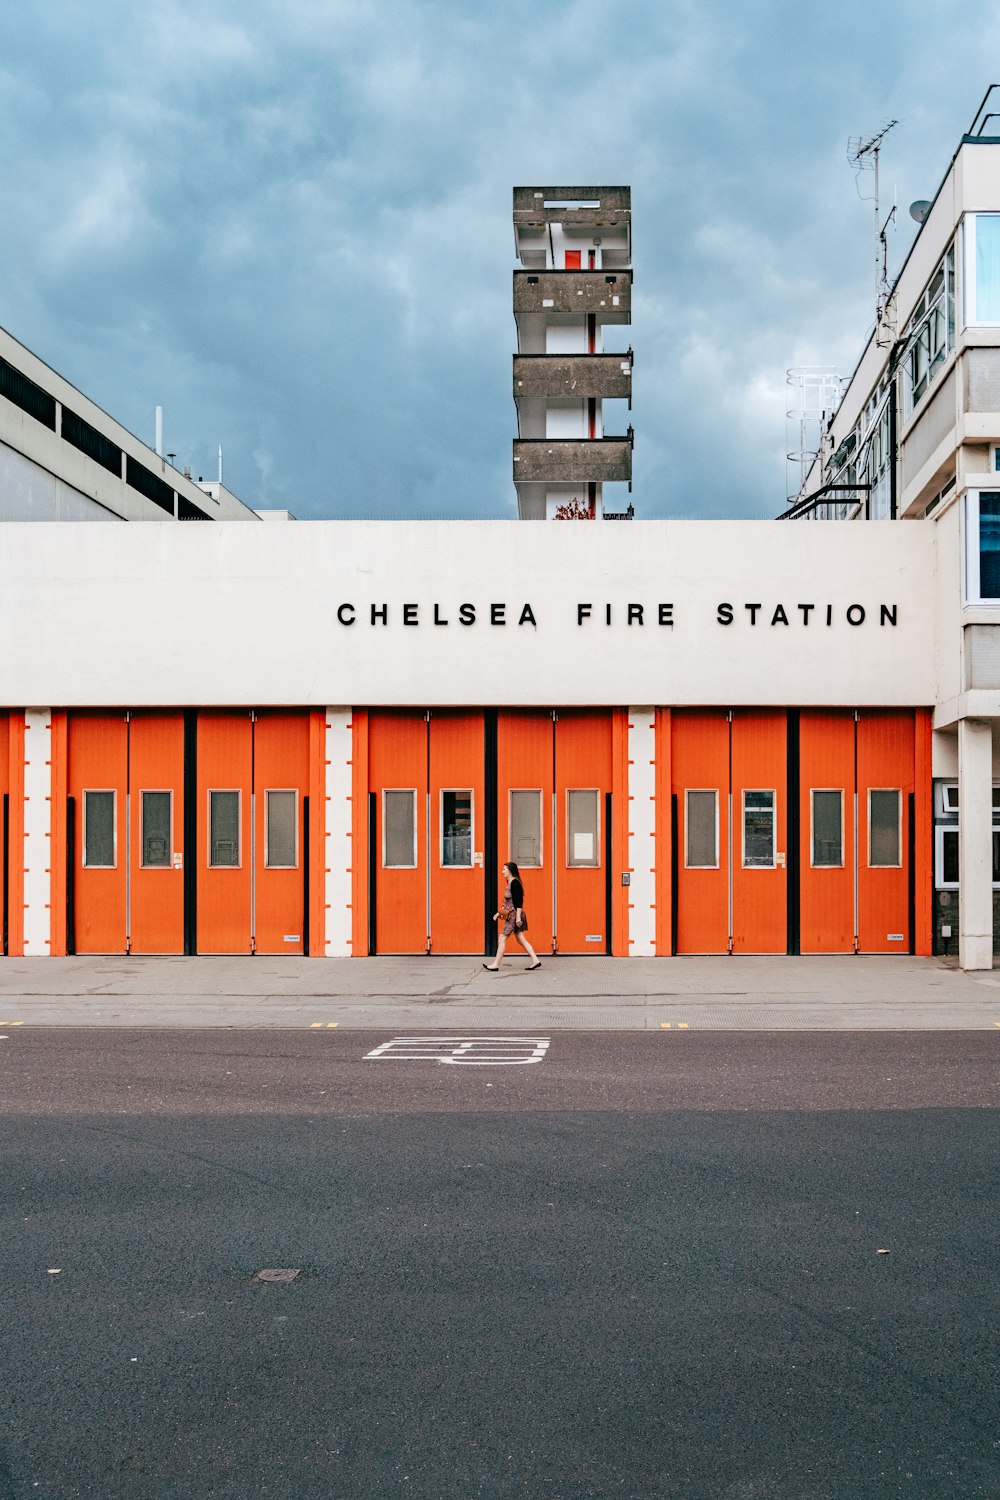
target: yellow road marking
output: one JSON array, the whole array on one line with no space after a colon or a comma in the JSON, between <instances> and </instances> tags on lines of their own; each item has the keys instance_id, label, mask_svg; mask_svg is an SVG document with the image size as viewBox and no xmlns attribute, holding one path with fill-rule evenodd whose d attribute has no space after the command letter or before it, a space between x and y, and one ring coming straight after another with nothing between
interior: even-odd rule
<instances>
[{"instance_id":1,"label":"yellow road marking","mask_svg":"<svg viewBox=\"0 0 1000 1500\"><path fill-rule=\"evenodd\" d=\"M661 1029L671 1029L671 1023L667 1022L661 1022Z\"/></svg>"},{"instance_id":2,"label":"yellow road marking","mask_svg":"<svg viewBox=\"0 0 1000 1500\"><path fill-rule=\"evenodd\" d=\"M327 1022L327 1029L332 1029L337 1027L339 1023L333 1022Z\"/></svg>"},{"instance_id":3,"label":"yellow road marking","mask_svg":"<svg viewBox=\"0 0 1000 1500\"><path fill-rule=\"evenodd\" d=\"M322 1027L323 1023L321 1022L310 1023L310 1029L316 1029Z\"/></svg>"},{"instance_id":4,"label":"yellow road marking","mask_svg":"<svg viewBox=\"0 0 1000 1500\"><path fill-rule=\"evenodd\" d=\"M678 1029L688 1029L689 1023L678 1023Z\"/></svg>"}]
</instances>

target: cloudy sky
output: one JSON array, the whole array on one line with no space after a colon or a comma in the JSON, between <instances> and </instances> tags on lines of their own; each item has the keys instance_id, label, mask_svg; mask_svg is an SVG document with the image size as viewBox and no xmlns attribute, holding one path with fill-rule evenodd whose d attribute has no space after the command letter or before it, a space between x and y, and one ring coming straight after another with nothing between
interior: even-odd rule
<instances>
[{"instance_id":1,"label":"cloudy sky","mask_svg":"<svg viewBox=\"0 0 1000 1500\"><path fill-rule=\"evenodd\" d=\"M897 268L913 235L907 204L933 194L1000 61L1000 10L984 0L842 0L835 6L783 0L532 0L242 0L50 0L0 9L0 323L146 441L152 442L155 404L164 405L166 447L209 478L223 443L227 483L248 503L289 507L299 516L512 516L512 184L630 183L634 200L635 502L640 516L774 515L785 499L785 367L822 362L849 374L873 318L872 217L846 161L846 140L899 118L883 153L883 191L900 202L891 254Z\"/></svg>"}]
</instances>

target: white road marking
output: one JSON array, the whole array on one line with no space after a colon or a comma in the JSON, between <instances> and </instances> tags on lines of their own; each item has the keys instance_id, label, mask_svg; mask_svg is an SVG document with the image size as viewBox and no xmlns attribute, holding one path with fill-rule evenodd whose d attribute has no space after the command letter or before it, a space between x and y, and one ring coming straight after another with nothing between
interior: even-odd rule
<instances>
[{"instance_id":1,"label":"white road marking","mask_svg":"<svg viewBox=\"0 0 1000 1500\"><path fill-rule=\"evenodd\" d=\"M500 1066L538 1063L544 1060L550 1044L550 1038L509 1037L399 1037L383 1043L367 1054L363 1060L416 1060L467 1066Z\"/></svg>"}]
</instances>

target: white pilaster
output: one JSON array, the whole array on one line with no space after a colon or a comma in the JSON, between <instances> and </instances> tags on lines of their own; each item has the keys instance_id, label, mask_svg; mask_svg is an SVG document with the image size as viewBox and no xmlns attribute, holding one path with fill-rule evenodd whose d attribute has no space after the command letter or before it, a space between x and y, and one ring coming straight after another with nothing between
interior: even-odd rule
<instances>
[{"instance_id":1,"label":"white pilaster","mask_svg":"<svg viewBox=\"0 0 1000 1500\"><path fill-rule=\"evenodd\" d=\"M352 710L345 708L328 708L325 713L326 784L324 857L325 879L325 952L327 956L350 956L352 952L352 770Z\"/></svg>"},{"instance_id":2,"label":"white pilaster","mask_svg":"<svg viewBox=\"0 0 1000 1500\"><path fill-rule=\"evenodd\" d=\"M960 896L959 962L963 970L992 969L993 956L992 849L992 734L989 720L960 719L958 729L959 790L959 874Z\"/></svg>"},{"instance_id":3,"label":"white pilaster","mask_svg":"<svg viewBox=\"0 0 1000 1500\"><path fill-rule=\"evenodd\" d=\"M650 707L628 708L628 864L630 868L629 913L629 956L654 956L656 949L655 793L656 789L656 772L655 711Z\"/></svg>"},{"instance_id":4,"label":"white pilaster","mask_svg":"<svg viewBox=\"0 0 1000 1500\"><path fill-rule=\"evenodd\" d=\"M24 950L25 956L49 956L51 939L51 711L33 709L25 711L24 768Z\"/></svg>"}]
</instances>

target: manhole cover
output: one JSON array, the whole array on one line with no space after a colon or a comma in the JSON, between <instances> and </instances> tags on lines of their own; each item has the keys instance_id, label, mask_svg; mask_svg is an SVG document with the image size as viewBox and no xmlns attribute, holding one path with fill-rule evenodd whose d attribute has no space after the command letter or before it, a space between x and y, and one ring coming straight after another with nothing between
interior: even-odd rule
<instances>
[{"instance_id":1,"label":"manhole cover","mask_svg":"<svg viewBox=\"0 0 1000 1500\"><path fill-rule=\"evenodd\" d=\"M257 1273L254 1279L261 1282L278 1283L287 1283L295 1280L301 1273L300 1268L264 1268Z\"/></svg>"}]
</instances>

